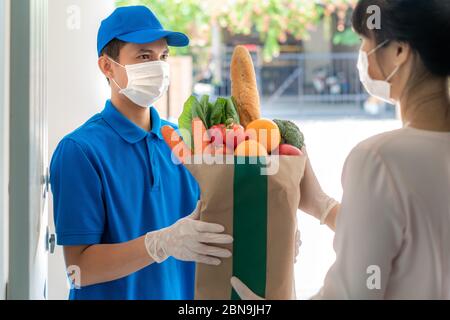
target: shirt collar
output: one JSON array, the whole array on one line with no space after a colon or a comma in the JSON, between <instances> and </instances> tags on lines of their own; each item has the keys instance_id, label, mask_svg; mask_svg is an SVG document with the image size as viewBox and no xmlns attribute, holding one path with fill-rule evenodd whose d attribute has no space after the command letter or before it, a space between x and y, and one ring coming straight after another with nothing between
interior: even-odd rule
<instances>
[{"instance_id":1,"label":"shirt collar","mask_svg":"<svg viewBox=\"0 0 450 320\"><path fill-rule=\"evenodd\" d=\"M160 140L163 140L162 132L161 131L162 123L161 118L156 108L152 107L151 106L150 112L151 110L151 118L152 128L151 132L157 136Z\"/></svg>"},{"instance_id":2,"label":"shirt collar","mask_svg":"<svg viewBox=\"0 0 450 320\"><path fill-rule=\"evenodd\" d=\"M102 115L105 120L112 128L115 131L126 141L131 144L134 144L144 139L149 133L144 130L136 125L119 112L109 99L106 103L105 109L103 110ZM150 113L152 126L151 133L155 134L159 139L163 139L161 131L161 119L157 111L154 107L151 107Z\"/></svg>"}]
</instances>

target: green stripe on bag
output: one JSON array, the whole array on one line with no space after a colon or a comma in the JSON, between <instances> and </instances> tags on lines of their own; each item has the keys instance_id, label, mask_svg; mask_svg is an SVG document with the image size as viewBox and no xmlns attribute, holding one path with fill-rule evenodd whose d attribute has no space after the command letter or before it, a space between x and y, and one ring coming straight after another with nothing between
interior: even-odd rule
<instances>
[{"instance_id":1,"label":"green stripe on bag","mask_svg":"<svg viewBox=\"0 0 450 320\"><path fill-rule=\"evenodd\" d=\"M234 200L233 233L234 240L233 247L233 275L237 277L259 296L265 297L266 282L267 246L267 202L268 185L267 176L261 174L262 164L239 164L240 162L236 159L234 171ZM233 289L231 300L239 300L239 297Z\"/></svg>"}]
</instances>

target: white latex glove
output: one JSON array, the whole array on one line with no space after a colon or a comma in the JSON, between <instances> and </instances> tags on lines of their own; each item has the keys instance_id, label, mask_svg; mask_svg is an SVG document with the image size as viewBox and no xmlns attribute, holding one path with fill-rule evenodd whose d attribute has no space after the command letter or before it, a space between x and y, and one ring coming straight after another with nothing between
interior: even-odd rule
<instances>
[{"instance_id":1,"label":"white latex glove","mask_svg":"<svg viewBox=\"0 0 450 320\"><path fill-rule=\"evenodd\" d=\"M339 204L339 202L325 194L320 185L313 170L312 166L305 147L302 151L303 151L307 157L305 173L300 185L301 191L301 198L299 206L299 209L319 219L322 225L325 224L327 218L330 212L333 208Z\"/></svg>"},{"instance_id":2,"label":"white latex glove","mask_svg":"<svg viewBox=\"0 0 450 320\"><path fill-rule=\"evenodd\" d=\"M295 256L294 263L297 263L297 259L299 255L301 244L302 246L301 236L300 231L297 229L295 236Z\"/></svg>"},{"instance_id":3,"label":"white latex glove","mask_svg":"<svg viewBox=\"0 0 450 320\"><path fill-rule=\"evenodd\" d=\"M199 221L201 204L199 201L194 212L189 216L180 220L170 227L147 234L145 240L146 249L149 254L157 263L161 263L171 256L182 261L192 261L212 265L219 265L222 261L218 258L228 258L232 255L230 251L226 249L207 245L205 244L229 244L233 242L233 238L229 235L222 234L224 227L220 225Z\"/></svg>"},{"instance_id":4,"label":"white latex glove","mask_svg":"<svg viewBox=\"0 0 450 320\"><path fill-rule=\"evenodd\" d=\"M253 292L243 283L237 278L232 276L231 280L231 284L234 289L238 295L242 300L265 300L264 298L260 297Z\"/></svg>"}]
</instances>

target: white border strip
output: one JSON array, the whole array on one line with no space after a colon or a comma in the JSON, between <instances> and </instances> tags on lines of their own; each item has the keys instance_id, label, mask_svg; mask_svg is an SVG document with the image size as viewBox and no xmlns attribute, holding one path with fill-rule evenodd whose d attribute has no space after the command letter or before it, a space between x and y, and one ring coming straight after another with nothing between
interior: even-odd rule
<instances>
[{"instance_id":1,"label":"white border strip","mask_svg":"<svg viewBox=\"0 0 450 320\"><path fill-rule=\"evenodd\" d=\"M9 251L9 205L8 207L9 199L8 193L9 177L9 89L10 62L9 58L10 52L10 0L4 0L0 2L0 95L0 300L6 299L6 285L8 281Z\"/></svg>"}]
</instances>

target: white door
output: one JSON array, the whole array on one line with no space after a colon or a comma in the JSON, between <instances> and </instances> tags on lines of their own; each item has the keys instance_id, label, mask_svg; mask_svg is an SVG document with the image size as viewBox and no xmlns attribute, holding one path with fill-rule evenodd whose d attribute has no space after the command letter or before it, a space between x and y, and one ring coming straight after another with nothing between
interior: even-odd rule
<instances>
[{"instance_id":1,"label":"white door","mask_svg":"<svg viewBox=\"0 0 450 320\"><path fill-rule=\"evenodd\" d=\"M49 244L47 207L48 191L48 169L46 77L47 71L47 0L10 0L11 9L10 102L11 121L10 126L10 226L8 299L47 299L48 254Z\"/></svg>"}]
</instances>

